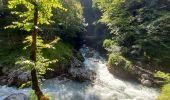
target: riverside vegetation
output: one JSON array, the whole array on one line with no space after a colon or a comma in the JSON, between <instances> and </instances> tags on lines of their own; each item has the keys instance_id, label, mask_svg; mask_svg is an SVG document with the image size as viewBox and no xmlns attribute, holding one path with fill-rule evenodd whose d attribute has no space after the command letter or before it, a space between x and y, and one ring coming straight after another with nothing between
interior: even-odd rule
<instances>
[{"instance_id":1,"label":"riverside vegetation","mask_svg":"<svg viewBox=\"0 0 170 100\"><path fill-rule=\"evenodd\" d=\"M170 21L170 0L86 0L88 1L82 0L0 0L0 85L15 86L19 88L23 88L32 86L32 98L40 100L48 100L51 98L43 93L40 88L44 78L47 79L53 78L64 74L68 78L75 80L82 81L87 80L86 76L80 74L85 73L81 67L84 67L83 63L84 59L79 50L82 45L88 41L84 42L86 35L92 34L96 35L96 39L90 41L95 48L98 47L106 49L108 54L108 68L111 73L126 80L134 80L148 87L162 87L161 92L157 100L169 100L170 92L170 72L169 68L170 64ZM97 20L89 25L87 25L86 21L95 18L83 18L88 15L84 12L86 8L82 6L81 2L92 4L92 9L96 12ZM101 36L97 33L88 33L89 26L98 27L96 32L101 32ZM79 70L80 68L82 73L76 75L70 72L69 68ZM96 73L88 69L88 72L95 77ZM100 43L95 45L91 42L97 43L99 39ZM89 55L94 54L89 51ZM101 43L103 40L103 46Z\"/></svg>"}]
</instances>

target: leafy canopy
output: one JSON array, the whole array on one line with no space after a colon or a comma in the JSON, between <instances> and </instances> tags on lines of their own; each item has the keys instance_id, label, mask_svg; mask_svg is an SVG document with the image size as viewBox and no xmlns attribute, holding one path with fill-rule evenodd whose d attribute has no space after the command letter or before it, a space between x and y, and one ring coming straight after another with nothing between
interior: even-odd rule
<instances>
[{"instance_id":1,"label":"leafy canopy","mask_svg":"<svg viewBox=\"0 0 170 100\"><path fill-rule=\"evenodd\" d=\"M9 0L9 1L8 7L11 9L16 9L11 12L11 13L19 16L22 19L19 21L13 22L12 25L5 27L8 28L19 28L23 30L29 31L31 30L33 26L34 12L34 5L36 5L38 9L38 22L39 26L41 24L49 24L53 22L51 19L51 18L53 15L52 11L53 9L54 8L63 10L67 10L66 9L62 7L62 5L57 1L59 0ZM20 11L15 10L20 6L23 6L21 7L25 10L24 11L18 10Z\"/></svg>"},{"instance_id":2,"label":"leafy canopy","mask_svg":"<svg viewBox=\"0 0 170 100\"><path fill-rule=\"evenodd\" d=\"M115 42L114 44L108 46L107 48L111 48L113 54L114 50L112 47L113 45L117 45L121 47L120 53L121 52L127 58L134 60L137 60L145 63L149 62L153 62L151 66L156 66L169 67L170 44L169 40L170 22L170 15L169 11L170 7L170 1L168 0L114 0L93 0L95 6L99 8L101 10L102 14L100 21L101 22L107 25L109 30L110 30L111 36L112 34L110 43ZM110 41L107 41L107 45L108 43Z\"/></svg>"}]
</instances>

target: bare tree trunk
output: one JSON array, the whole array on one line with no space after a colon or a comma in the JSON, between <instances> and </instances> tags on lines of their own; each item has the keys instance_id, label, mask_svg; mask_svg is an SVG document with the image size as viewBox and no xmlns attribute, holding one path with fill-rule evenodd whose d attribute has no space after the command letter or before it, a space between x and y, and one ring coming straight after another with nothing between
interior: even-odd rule
<instances>
[{"instance_id":1,"label":"bare tree trunk","mask_svg":"<svg viewBox=\"0 0 170 100\"><path fill-rule=\"evenodd\" d=\"M32 35L32 41L31 54L30 59L34 61L35 64L36 62L36 55L37 47L36 43L37 41L37 37L38 29L36 27L38 24L38 9L36 5L34 5L34 25ZM32 88L35 92L36 96L37 94L38 100L42 100L41 99L43 96L43 94L41 90L40 89L38 80L37 73L35 68L33 68L31 72L32 80ZM36 67L36 64L35 65Z\"/></svg>"}]
</instances>

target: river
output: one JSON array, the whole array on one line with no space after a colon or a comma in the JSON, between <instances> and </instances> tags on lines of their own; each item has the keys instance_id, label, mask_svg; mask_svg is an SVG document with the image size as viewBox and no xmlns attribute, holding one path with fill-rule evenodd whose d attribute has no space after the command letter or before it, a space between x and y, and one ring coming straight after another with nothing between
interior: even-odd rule
<instances>
[{"instance_id":1,"label":"river","mask_svg":"<svg viewBox=\"0 0 170 100\"><path fill-rule=\"evenodd\" d=\"M47 80L43 83L42 88L43 92L49 94L55 100L155 100L158 95L159 95L159 91L157 89L145 87L137 83L133 82L126 81L119 79L111 74L109 72L106 65L107 64L105 59L101 57L97 51L93 50L94 56L90 58L85 58L84 64L85 64L87 69L90 69L95 71L97 75L96 77L97 77L95 81L93 83L88 81L82 83L70 80L66 78L61 79L57 78ZM0 86L0 100L2 100L7 96L14 93L23 93L29 95L31 90L31 88L23 89L17 89L14 87L12 87ZM88 49L87 47L82 47L80 50L83 55L85 55Z\"/></svg>"}]
</instances>

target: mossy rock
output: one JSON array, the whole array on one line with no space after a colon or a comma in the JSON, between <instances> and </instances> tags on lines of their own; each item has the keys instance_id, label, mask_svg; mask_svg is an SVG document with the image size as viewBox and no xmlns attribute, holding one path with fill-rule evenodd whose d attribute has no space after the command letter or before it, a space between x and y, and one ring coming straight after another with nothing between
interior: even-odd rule
<instances>
[{"instance_id":1,"label":"mossy rock","mask_svg":"<svg viewBox=\"0 0 170 100\"><path fill-rule=\"evenodd\" d=\"M108 66L109 64L108 68L111 73L121 78L126 79L131 79L132 77L132 79L136 78L134 75L134 73L132 71L133 68L130 62L128 61L123 57L119 55L117 55L111 54L110 56L109 54Z\"/></svg>"}]
</instances>

